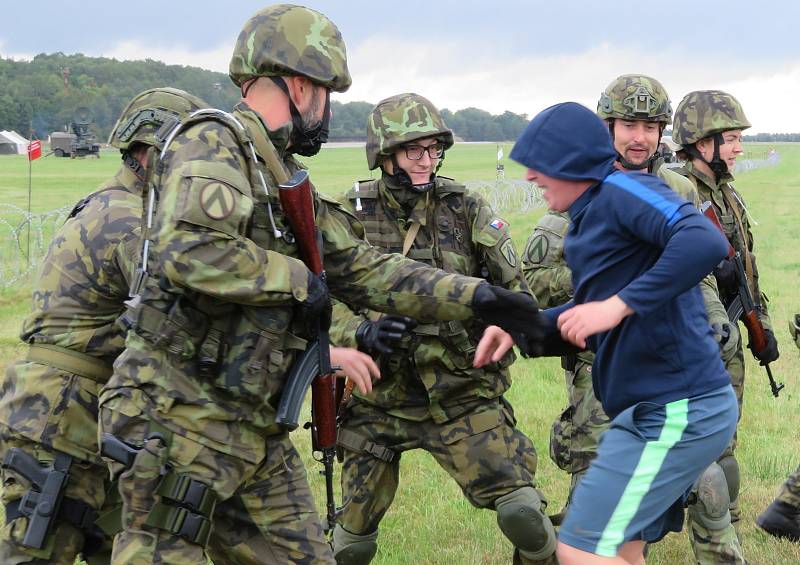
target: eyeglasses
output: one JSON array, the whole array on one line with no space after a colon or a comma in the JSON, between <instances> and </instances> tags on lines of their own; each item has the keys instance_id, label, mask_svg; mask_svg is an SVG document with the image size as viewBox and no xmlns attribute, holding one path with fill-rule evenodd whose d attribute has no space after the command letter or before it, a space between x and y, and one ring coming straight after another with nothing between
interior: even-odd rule
<instances>
[{"instance_id":1,"label":"eyeglasses","mask_svg":"<svg viewBox=\"0 0 800 565\"><path fill-rule=\"evenodd\" d=\"M445 145L442 143L435 143L426 147L421 145L413 144L404 146L406 157L410 160L420 160L425 152L427 152L431 160L441 158L445 150Z\"/></svg>"}]
</instances>

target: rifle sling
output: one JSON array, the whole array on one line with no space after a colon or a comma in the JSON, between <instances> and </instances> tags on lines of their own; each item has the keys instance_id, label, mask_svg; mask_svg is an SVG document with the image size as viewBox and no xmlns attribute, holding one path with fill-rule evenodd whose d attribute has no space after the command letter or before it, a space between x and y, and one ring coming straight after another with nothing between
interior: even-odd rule
<instances>
[{"instance_id":1,"label":"rifle sling","mask_svg":"<svg viewBox=\"0 0 800 565\"><path fill-rule=\"evenodd\" d=\"M752 261L748 248L747 233L744 228L740 209L736 198L732 193L731 187L727 184L722 184L720 187L724 197L734 214L744 245L743 253L745 261L745 269L747 277L747 282L750 288L753 299L756 304L760 303L760 298L756 293Z\"/></svg>"}]
</instances>

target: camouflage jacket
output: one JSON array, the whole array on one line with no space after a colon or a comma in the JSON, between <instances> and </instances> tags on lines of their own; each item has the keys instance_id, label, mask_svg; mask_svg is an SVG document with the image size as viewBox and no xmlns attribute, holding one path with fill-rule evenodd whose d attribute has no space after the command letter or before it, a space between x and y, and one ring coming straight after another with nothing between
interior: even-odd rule
<instances>
[{"instance_id":1,"label":"camouflage jacket","mask_svg":"<svg viewBox=\"0 0 800 565\"><path fill-rule=\"evenodd\" d=\"M759 316L765 328L772 329L767 307L768 298L760 291L759 278L755 255L753 253L754 239L751 231L750 218L742 197L732 186L733 176L726 173L717 184L712 178L695 168L691 161L686 161L682 167L674 170L690 181L696 189L702 202L710 201L716 212L728 240L736 251L740 253L745 263L745 258L748 254L752 262L752 271L751 290L756 300L759 304ZM733 196L737 210L741 217L744 233L739 227L736 215L723 191L729 191ZM725 304L727 299L724 292L720 292L721 299Z\"/></svg>"},{"instance_id":2,"label":"camouflage jacket","mask_svg":"<svg viewBox=\"0 0 800 565\"><path fill-rule=\"evenodd\" d=\"M122 312L137 261L142 210L143 183L128 167L123 166L114 177L77 205L50 245L33 290L33 310L24 321L21 336L22 342L55 346L96 358L109 367L124 348L125 332L116 321ZM102 382L76 376L64 369L37 362L22 360L8 367L0 396L0 420L25 436L84 459L91 459L96 454L97 418L97 395Z\"/></svg>"},{"instance_id":3,"label":"camouflage jacket","mask_svg":"<svg viewBox=\"0 0 800 565\"><path fill-rule=\"evenodd\" d=\"M264 458L266 435L282 432L273 420L287 372L297 353L307 347L294 316L296 302L307 299L307 270L282 216L274 178L261 160L267 151L284 151L290 125L269 133L259 115L242 103L232 113L243 129L209 118L186 126L166 149L159 185L159 202L152 236L153 269L133 318L135 326L100 402L112 408L131 403L174 432L208 447L255 463ZM363 241L361 225L335 202L315 193L316 222L324 241L324 263L331 292L347 302L429 319L466 319L473 314L469 306L479 280L442 273L396 255L383 255ZM300 166L292 157L282 157L290 172ZM259 162L253 162L245 139L251 139ZM282 237L277 237L271 228L270 209ZM267 194L259 181L259 173L267 180Z\"/></svg>"},{"instance_id":4,"label":"camouflage jacket","mask_svg":"<svg viewBox=\"0 0 800 565\"><path fill-rule=\"evenodd\" d=\"M527 284L523 280L508 223L496 216L490 206L478 195L467 192L464 186L444 177L436 177L436 188L404 206L394 196L404 188L391 189L392 178L385 175L380 180L362 181L345 195L343 203L363 224L368 242L383 252L401 253L408 229L415 222L421 226L408 253L408 257L449 272L484 278L490 282L514 290L528 292ZM513 362L513 352L498 364L479 370L471 366L476 345L485 326L474 321L419 325L414 336L397 353L382 361L382 377L369 396L361 396L362 401L381 407L391 414L410 419L433 417L436 422L442 422L455 418L468 409L468 400L499 397L510 387L510 376L506 367ZM362 310L353 311L343 304L337 302L331 334L332 343L342 346L356 347L355 334L359 325L368 318L375 319L378 313Z\"/></svg>"},{"instance_id":5,"label":"camouflage jacket","mask_svg":"<svg viewBox=\"0 0 800 565\"><path fill-rule=\"evenodd\" d=\"M570 270L565 261L563 254L564 238L569 227L569 217L568 213L548 212L539 222L526 243L522 258L522 271L541 307L552 307L566 302L572 298L573 290ZM698 205L699 200L693 184L673 170L663 166L663 161L657 160L652 171L682 197ZM718 297L716 282L713 275L709 275L700 284L710 323L721 325L728 322L727 315ZM588 363L592 363L593 355L590 351L578 354L580 359ZM739 334L732 334L727 343L735 344Z\"/></svg>"}]
</instances>

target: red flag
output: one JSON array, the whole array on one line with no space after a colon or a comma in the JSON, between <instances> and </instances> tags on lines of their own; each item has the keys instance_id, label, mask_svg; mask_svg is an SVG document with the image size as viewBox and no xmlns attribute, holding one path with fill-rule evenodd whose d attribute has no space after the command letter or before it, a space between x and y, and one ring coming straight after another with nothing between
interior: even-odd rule
<instances>
[{"instance_id":1,"label":"red flag","mask_svg":"<svg viewBox=\"0 0 800 565\"><path fill-rule=\"evenodd\" d=\"M28 149L27 147L29 161L35 160L41 157L41 141L35 140L28 144Z\"/></svg>"}]
</instances>

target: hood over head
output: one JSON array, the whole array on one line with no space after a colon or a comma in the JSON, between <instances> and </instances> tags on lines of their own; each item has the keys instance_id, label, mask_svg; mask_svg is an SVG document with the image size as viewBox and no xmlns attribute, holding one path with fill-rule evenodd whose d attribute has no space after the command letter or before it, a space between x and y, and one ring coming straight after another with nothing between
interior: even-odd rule
<instances>
[{"instance_id":1,"label":"hood over head","mask_svg":"<svg viewBox=\"0 0 800 565\"><path fill-rule=\"evenodd\" d=\"M592 111L580 104L573 102L565 102L547 108L534 117L515 144L510 154L510 158L528 168L533 169L553 178L576 181L581 180L590 180L600 181L614 170L613 165L616 159L616 154L607 124Z\"/></svg>"}]
</instances>

